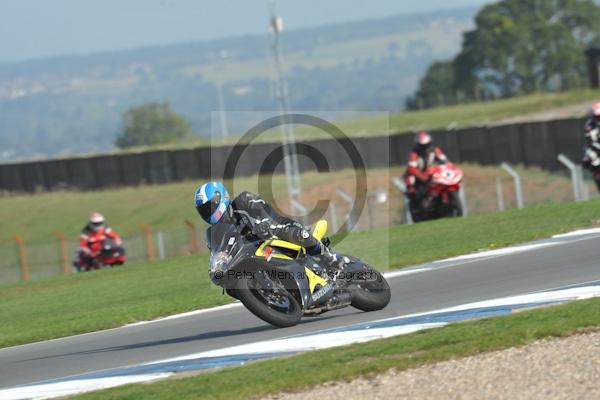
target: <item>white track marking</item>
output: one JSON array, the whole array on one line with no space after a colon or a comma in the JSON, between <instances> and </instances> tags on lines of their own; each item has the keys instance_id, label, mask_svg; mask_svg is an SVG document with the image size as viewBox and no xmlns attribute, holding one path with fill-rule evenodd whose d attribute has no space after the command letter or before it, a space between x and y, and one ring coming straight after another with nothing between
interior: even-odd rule
<instances>
[{"instance_id":1,"label":"white track marking","mask_svg":"<svg viewBox=\"0 0 600 400\"><path fill-rule=\"evenodd\" d=\"M424 272L429 271L433 269L432 267L422 267L424 268L404 269L399 270L384 272L382 275L387 279L395 278L397 277L410 275Z\"/></svg>"},{"instance_id":2,"label":"white track marking","mask_svg":"<svg viewBox=\"0 0 600 400\"><path fill-rule=\"evenodd\" d=\"M165 317L158 318L153 320L141 321L125 325L119 328L123 328L137 326L158 322L186 317L194 316L219 311L223 311L229 309L238 308L242 306L242 303L238 301L232 303L220 306L209 308L196 310L188 312L176 314Z\"/></svg>"},{"instance_id":3,"label":"white track marking","mask_svg":"<svg viewBox=\"0 0 600 400\"><path fill-rule=\"evenodd\" d=\"M44 384L26 387L22 387L0 390L0 399L5 400L40 399L68 396L96 390L106 389L126 384L145 382L165 378L174 374L170 373L159 373L157 374L133 375L107 378L103 378L84 380L76 380Z\"/></svg>"},{"instance_id":4,"label":"white track marking","mask_svg":"<svg viewBox=\"0 0 600 400\"><path fill-rule=\"evenodd\" d=\"M442 263L456 261L470 260L490 257L494 257L507 255L534 250L550 246L557 245L561 243L549 242L544 243L539 243L507 247L498 249L490 250L453 257L446 259L432 262L435 264L438 263Z\"/></svg>"},{"instance_id":5,"label":"white track marking","mask_svg":"<svg viewBox=\"0 0 600 400\"><path fill-rule=\"evenodd\" d=\"M424 323L382 328L328 332L318 332L314 334L290 337L245 344L226 348L213 350L181 356L149 363L143 365L190 360L213 357L220 357L269 353L284 353L297 352L297 353L341 346L411 333L425 329L443 326L447 323Z\"/></svg>"},{"instance_id":6,"label":"white track marking","mask_svg":"<svg viewBox=\"0 0 600 400\"><path fill-rule=\"evenodd\" d=\"M600 228L589 228L591 229L586 229L574 231L562 234L560 234L552 236L552 238L563 238L577 236L595 234L600 234Z\"/></svg>"}]
</instances>

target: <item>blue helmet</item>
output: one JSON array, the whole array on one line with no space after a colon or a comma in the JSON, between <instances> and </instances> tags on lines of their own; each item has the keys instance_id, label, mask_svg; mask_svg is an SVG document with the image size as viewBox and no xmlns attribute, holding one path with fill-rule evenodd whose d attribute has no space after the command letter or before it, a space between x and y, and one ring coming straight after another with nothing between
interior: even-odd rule
<instances>
[{"instance_id":1,"label":"blue helmet","mask_svg":"<svg viewBox=\"0 0 600 400\"><path fill-rule=\"evenodd\" d=\"M221 182L210 182L200 186L195 193L195 205L198 212L205 221L210 224L216 224L222 218L230 204L230 199L228 191Z\"/></svg>"}]
</instances>

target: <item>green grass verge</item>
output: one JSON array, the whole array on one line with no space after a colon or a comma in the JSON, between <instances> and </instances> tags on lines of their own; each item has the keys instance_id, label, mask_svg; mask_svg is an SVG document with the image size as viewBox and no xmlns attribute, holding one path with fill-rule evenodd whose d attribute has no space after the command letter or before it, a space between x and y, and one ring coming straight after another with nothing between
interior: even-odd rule
<instances>
[{"instance_id":1,"label":"green grass verge","mask_svg":"<svg viewBox=\"0 0 600 400\"><path fill-rule=\"evenodd\" d=\"M150 384L129 385L112 389L76 396L77 400L110 399L161 399L165 398L190 399L243 399L262 396L283 391L298 391L314 385L330 381L345 381L359 376L382 372L392 368L400 370L428 363L477 354L483 352L525 345L541 338L566 336L579 330L600 325L600 299L592 299L559 306L527 311L511 315L455 324L444 327L362 344L311 352L293 357L255 362L242 367L229 368L186 378L166 380Z\"/></svg>"},{"instance_id":2,"label":"green grass verge","mask_svg":"<svg viewBox=\"0 0 600 400\"><path fill-rule=\"evenodd\" d=\"M139 264L124 268L63 276L41 281L11 285L0 289L0 347L110 328L128 323L189 310L222 304L229 301L217 288L212 286L206 278L206 256L200 257L185 257L154 264Z\"/></svg>"},{"instance_id":3,"label":"green grass verge","mask_svg":"<svg viewBox=\"0 0 600 400\"><path fill-rule=\"evenodd\" d=\"M542 93L486 102L470 103L427 110L405 112L392 115L390 124L393 132L400 132L412 129L416 127L429 129L436 128L444 128L453 123L458 128L463 128L469 126L485 125L511 117L521 116L542 111L549 111L556 108L593 100L600 98L600 90L576 90L562 93ZM583 107L578 114L582 117L587 111L587 107ZM375 131L375 129L367 129L367 131Z\"/></svg>"},{"instance_id":4,"label":"green grass verge","mask_svg":"<svg viewBox=\"0 0 600 400\"><path fill-rule=\"evenodd\" d=\"M384 114L373 116L335 121L336 125L347 135L351 137L357 137L387 135L392 133L407 132L425 129L446 129L451 123L454 128L489 125L509 118L525 116L539 112L549 112L553 109L600 99L600 90L585 89L559 93L541 93L485 102L468 103L416 111L407 111L388 115ZM295 132L298 139L307 140L329 137L318 129L303 127L298 127ZM280 141L280 131L270 131L260 136L257 141L264 142ZM204 139L200 139L196 142L192 142L170 145L173 148L201 146L206 143ZM233 135L222 142L231 144L239 141L239 135ZM582 106L581 110L570 117L583 116L586 112L588 107ZM221 140L216 140L212 144L220 144Z\"/></svg>"},{"instance_id":5,"label":"green grass verge","mask_svg":"<svg viewBox=\"0 0 600 400\"><path fill-rule=\"evenodd\" d=\"M78 239L81 228L85 225L90 212L97 210L102 212L115 230L124 235L139 234L139 223L145 223L156 229L185 229L184 219L190 220L199 225L204 225L193 206L193 195L200 181L187 181L161 185L145 185L134 187L102 190L90 192L67 191L0 197L0 243L12 243L12 234L19 234L27 241L57 241L53 234L56 230L65 233L69 239ZM352 170L344 170L326 174L311 172L302 175L302 181L305 188L350 175ZM273 196L277 198L287 194L285 175L274 175L273 180ZM235 187L257 192L258 177L236 178Z\"/></svg>"},{"instance_id":6,"label":"green grass verge","mask_svg":"<svg viewBox=\"0 0 600 400\"><path fill-rule=\"evenodd\" d=\"M35 282L0 286L0 347L26 343L119 326L124 324L226 303L232 300L222 295L220 290L209 283L206 271L207 255L178 258L156 263L132 265L127 267L59 277ZM595 225L600 214L600 200L588 202L540 205L501 213L482 214L466 218L442 220L414 225L406 225L352 234L338 245L337 250L356 255L383 270L462 254L474 251L536 239L577 228Z\"/></svg>"},{"instance_id":7,"label":"green grass verge","mask_svg":"<svg viewBox=\"0 0 600 400\"><path fill-rule=\"evenodd\" d=\"M468 103L415 111L407 111L391 114L379 114L373 111L364 112L370 116L364 116L360 118L344 118L342 113L339 121L333 121L346 135L352 137L379 136L425 129L444 129L451 125L455 128L490 125L514 117L522 117L539 112L549 112L553 109L582 103L600 99L600 90L582 89L567 92L551 93L539 93L492 101ZM206 138L195 138L177 143L155 146L143 147L115 152L134 152L164 149L176 149L200 147L210 145L220 145L237 143L243 132L239 132L224 139L216 138L209 142ZM297 127L295 131L297 139L306 140L330 138L320 130L307 127ZM280 141L280 133L277 129L264 133L255 140L259 142L267 142ZM586 114L587 107L582 106L581 110L568 117L580 117Z\"/></svg>"}]
</instances>

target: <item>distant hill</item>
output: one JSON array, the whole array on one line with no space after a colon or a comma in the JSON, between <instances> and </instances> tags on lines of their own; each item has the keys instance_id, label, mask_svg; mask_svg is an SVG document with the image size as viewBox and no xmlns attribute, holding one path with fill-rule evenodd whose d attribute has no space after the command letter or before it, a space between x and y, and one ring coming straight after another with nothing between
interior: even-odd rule
<instances>
[{"instance_id":1,"label":"distant hill","mask_svg":"<svg viewBox=\"0 0 600 400\"><path fill-rule=\"evenodd\" d=\"M196 134L210 136L210 112L217 109L216 81L222 81L227 110L274 110L277 106L271 93L269 39L266 35L260 35L137 49L80 56L67 56L0 65L0 160L63 155L111 150L120 126L121 113L130 106L149 101L167 101L190 121ZM309 29L284 32L282 41L292 108L300 110L387 110L397 112L403 107L405 97L414 91L424 71L432 61L449 57L459 50L462 31L471 27L476 8L462 9L341 24ZM232 132L243 129L243 121L228 121Z\"/></svg>"}]
</instances>

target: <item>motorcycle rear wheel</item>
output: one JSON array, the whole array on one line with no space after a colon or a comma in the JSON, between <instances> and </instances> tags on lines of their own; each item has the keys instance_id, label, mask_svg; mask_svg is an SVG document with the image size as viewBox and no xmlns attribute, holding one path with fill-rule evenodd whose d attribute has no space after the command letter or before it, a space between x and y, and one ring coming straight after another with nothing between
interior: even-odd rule
<instances>
[{"instance_id":1,"label":"motorcycle rear wheel","mask_svg":"<svg viewBox=\"0 0 600 400\"><path fill-rule=\"evenodd\" d=\"M297 325L303 315L303 311L302 307L291 293L284 288L274 289L266 289L260 286L259 280L255 279L242 279L238 280L235 289L235 296L242 302L246 308L256 316L274 326L280 328L293 326Z\"/></svg>"},{"instance_id":2,"label":"motorcycle rear wheel","mask_svg":"<svg viewBox=\"0 0 600 400\"><path fill-rule=\"evenodd\" d=\"M366 312L380 310L384 308L389 304L391 297L391 291L388 283L381 273L370 267L366 266L367 271L371 276L367 279L353 283L354 288L351 290L352 294L352 299L351 304L353 307Z\"/></svg>"}]
</instances>

